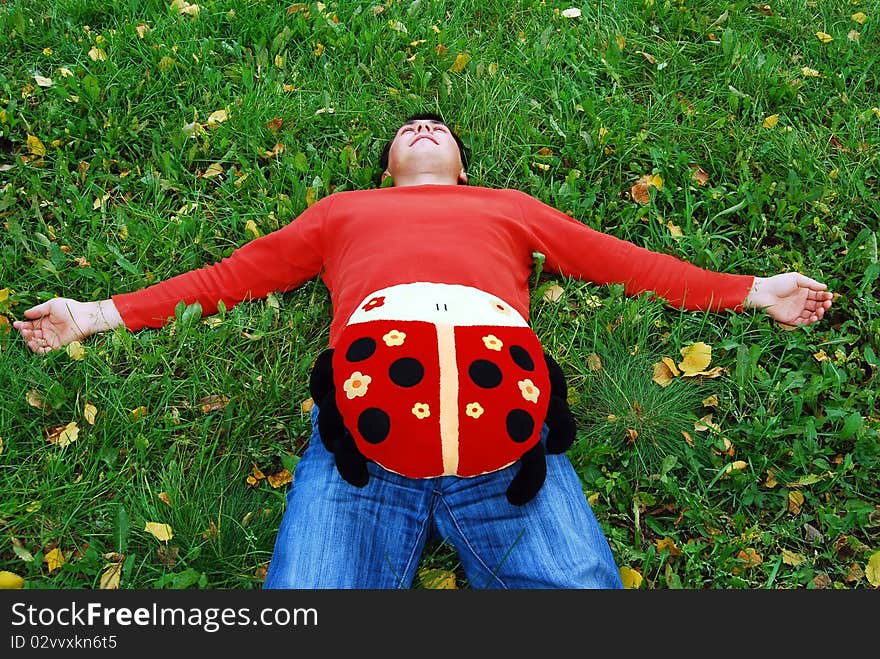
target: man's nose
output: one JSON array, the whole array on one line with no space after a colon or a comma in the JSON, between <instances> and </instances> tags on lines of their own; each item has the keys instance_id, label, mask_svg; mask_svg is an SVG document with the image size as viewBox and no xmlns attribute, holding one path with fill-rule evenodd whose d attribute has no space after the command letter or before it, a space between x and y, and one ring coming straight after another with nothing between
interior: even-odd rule
<instances>
[{"instance_id":1,"label":"man's nose","mask_svg":"<svg viewBox=\"0 0 880 659\"><path fill-rule=\"evenodd\" d=\"M431 126L427 123L423 123L419 122L416 126L416 132L429 131L431 130Z\"/></svg>"}]
</instances>

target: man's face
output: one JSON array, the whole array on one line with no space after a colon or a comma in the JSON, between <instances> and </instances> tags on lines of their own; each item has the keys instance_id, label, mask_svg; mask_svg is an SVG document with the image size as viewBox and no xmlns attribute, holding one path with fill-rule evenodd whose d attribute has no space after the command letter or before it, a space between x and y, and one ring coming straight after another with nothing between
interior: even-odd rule
<instances>
[{"instance_id":1,"label":"man's face","mask_svg":"<svg viewBox=\"0 0 880 659\"><path fill-rule=\"evenodd\" d=\"M388 155L388 165L383 177L390 175L397 185L420 175L433 175L443 179L448 179L450 183L466 183L467 179L462 164L458 145L449 128L443 123L429 119L409 121L401 126L393 139Z\"/></svg>"}]
</instances>

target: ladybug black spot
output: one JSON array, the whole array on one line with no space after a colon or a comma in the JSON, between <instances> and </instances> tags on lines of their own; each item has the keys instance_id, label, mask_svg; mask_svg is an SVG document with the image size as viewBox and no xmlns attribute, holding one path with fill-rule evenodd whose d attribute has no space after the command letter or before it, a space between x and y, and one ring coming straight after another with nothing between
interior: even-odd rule
<instances>
[{"instance_id":1,"label":"ladybug black spot","mask_svg":"<svg viewBox=\"0 0 880 659\"><path fill-rule=\"evenodd\" d=\"M346 353L346 359L350 362L359 362L367 359L372 356L376 349L376 343L374 339L368 337L364 337L354 341L349 347Z\"/></svg>"},{"instance_id":2,"label":"ladybug black spot","mask_svg":"<svg viewBox=\"0 0 880 659\"><path fill-rule=\"evenodd\" d=\"M376 444L380 443L386 439L390 432L390 417L382 410L378 408L368 408L361 413L358 418L358 430L366 441L372 444Z\"/></svg>"},{"instance_id":3,"label":"ladybug black spot","mask_svg":"<svg viewBox=\"0 0 880 659\"><path fill-rule=\"evenodd\" d=\"M424 378L424 367L416 358L406 358L401 358L392 363L389 369L389 376L392 382L402 387L411 387L417 385Z\"/></svg>"},{"instance_id":4,"label":"ladybug black spot","mask_svg":"<svg viewBox=\"0 0 880 659\"><path fill-rule=\"evenodd\" d=\"M520 409L514 409L507 414L506 425L507 433L514 442L521 443L529 439L534 431L535 423L530 414L524 410Z\"/></svg>"},{"instance_id":5,"label":"ladybug black spot","mask_svg":"<svg viewBox=\"0 0 880 659\"><path fill-rule=\"evenodd\" d=\"M499 386L502 380L502 371L497 365L487 360L476 360L470 365L468 373L472 381L480 387L487 389L493 388Z\"/></svg>"},{"instance_id":6,"label":"ladybug black spot","mask_svg":"<svg viewBox=\"0 0 880 659\"><path fill-rule=\"evenodd\" d=\"M533 371L535 367L534 362L526 349L518 345L513 345L509 347L509 352L514 362L522 369L528 371Z\"/></svg>"}]
</instances>

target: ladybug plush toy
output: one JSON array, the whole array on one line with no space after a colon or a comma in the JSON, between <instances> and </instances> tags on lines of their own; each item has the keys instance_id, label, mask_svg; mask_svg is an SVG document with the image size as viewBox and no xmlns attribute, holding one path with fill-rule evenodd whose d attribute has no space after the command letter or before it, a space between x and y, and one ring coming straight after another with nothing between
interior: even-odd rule
<instances>
[{"instance_id":1,"label":"ladybug plush toy","mask_svg":"<svg viewBox=\"0 0 880 659\"><path fill-rule=\"evenodd\" d=\"M562 453L570 447L575 437L575 421L567 403L567 387L560 367L542 348L540 342L521 315L507 303L486 292L466 286L430 283L414 283L394 286L368 295L349 319L335 347L325 351L317 358L310 382L311 397L319 407L318 429L344 480L360 488L368 484L368 459L389 470L415 479L450 475L473 477L521 462L506 492L510 503L523 506L537 494L546 476L545 452ZM546 441L541 442L543 424L548 426Z\"/></svg>"}]
</instances>

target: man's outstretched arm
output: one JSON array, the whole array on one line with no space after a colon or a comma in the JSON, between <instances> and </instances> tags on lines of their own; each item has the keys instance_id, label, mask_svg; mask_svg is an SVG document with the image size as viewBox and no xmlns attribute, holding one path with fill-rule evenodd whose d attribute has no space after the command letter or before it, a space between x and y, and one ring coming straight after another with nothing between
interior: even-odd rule
<instances>
[{"instance_id":1,"label":"man's outstretched arm","mask_svg":"<svg viewBox=\"0 0 880 659\"><path fill-rule=\"evenodd\" d=\"M833 296L825 284L795 272L789 272L767 277L755 277L753 285L743 304L747 308L761 309L777 321L790 326L798 326L809 325L822 319L826 311L831 307Z\"/></svg>"},{"instance_id":2,"label":"man's outstretched arm","mask_svg":"<svg viewBox=\"0 0 880 659\"><path fill-rule=\"evenodd\" d=\"M13 327L18 330L31 351L38 354L43 354L99 332L107 331L125 325L113 301L109 299L90 302L81 302L68 298L54 298L28 309L24 313L26 320L13 321Z\"/></svg>"}]
</instances>

